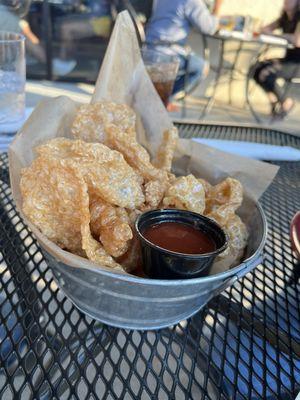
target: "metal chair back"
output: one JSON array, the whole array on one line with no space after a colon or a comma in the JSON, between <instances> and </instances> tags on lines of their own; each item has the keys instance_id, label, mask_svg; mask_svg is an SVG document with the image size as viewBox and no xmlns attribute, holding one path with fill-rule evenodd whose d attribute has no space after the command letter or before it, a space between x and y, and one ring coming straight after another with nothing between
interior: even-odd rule
<instances>
[{"instance_id":1,"label":"metal chair back","mask_svg":"<svg viewBox=\"0 0 300 400\"><path fill-rule=\"evenodd\" d=\"M129 13L131 17L134 24L138 39L138 40L141 46L144 42L145 44L146 37L144 27L142 22L138 15L138 14L133 6L129 0L122 0L123 6Z\"/></svg>"}]
</instances>

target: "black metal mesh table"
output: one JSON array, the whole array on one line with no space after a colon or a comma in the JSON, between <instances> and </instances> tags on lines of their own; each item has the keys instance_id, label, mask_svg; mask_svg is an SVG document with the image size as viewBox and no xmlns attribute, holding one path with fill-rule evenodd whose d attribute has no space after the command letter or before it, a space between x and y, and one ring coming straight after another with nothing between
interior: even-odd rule
<instances>
[{"instance_id":1,"label":"black metal mesh table","mask_svg":"<svg viewBox=\"0 0 300 400\"><path fill-rule=\"evenodd\" d=\"M215 399L294 399L300 389L300 296L298 280L299 267L291 251L289 237L289 223L294 213L300 209L300 162L280 162L281 169L275 181L263 197L262 202L269 224L269 233L265 251L265 262L228 290L226 296L222 295L216 298L195 316L175 326L159 331L131 331L112 328L90 319L78 311L57 286L34 238L21 221L13 204L9 184L7 154L2 154L0 160L0 201L0 269L0 399L6 399ZM225 127L210 125L179 124L182 137L200 136L253 141L300 147L300 138L260 128Z\"/></svg>"}]
</instances>

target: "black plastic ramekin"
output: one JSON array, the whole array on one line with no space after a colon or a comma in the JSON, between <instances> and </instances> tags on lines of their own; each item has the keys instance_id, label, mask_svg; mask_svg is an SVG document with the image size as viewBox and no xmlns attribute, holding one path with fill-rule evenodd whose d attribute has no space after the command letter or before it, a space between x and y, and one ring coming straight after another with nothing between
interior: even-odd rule
<instances>
[{"instance_id":1,"label":"black plastic ramekin","mask_svg":"<svg viewBox=\"0 0 300 400\"><path fill-rule=\"evenodd\" d=\"M135 227L141 242L144 271L148 277L159 279L179 279L194 278L208 275L211 267L216 256L225 250L228 244L227 235L217 223L206 217L196 213L183 210L171 209L154 210L141 214L136 221ZM179 253L167 250L156 245L147 240L142 234L148 227L166 222L176 222L191 226L206 234L213 240L216 245L216 249L212 252L203 254L187 254Z\"/></svg>"}]
</instances>

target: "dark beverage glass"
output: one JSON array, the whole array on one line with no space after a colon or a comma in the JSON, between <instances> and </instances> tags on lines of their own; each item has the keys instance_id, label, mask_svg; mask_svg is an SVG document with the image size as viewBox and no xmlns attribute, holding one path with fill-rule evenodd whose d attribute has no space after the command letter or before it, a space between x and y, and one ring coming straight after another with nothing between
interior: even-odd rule
<instances>
[{"instance_id":1,"label":"dark beverage glass","mask_svg":"<svg viewBox=\"0 0 300 400\"><path fill-rule=\"evenodd\" d=\"M152 82L156 90L164 105L167 106L168 102L173 90L175 80L178 72L179 66L179 58L175 56L171 55L167 55L160 52L156 50L146 48L142 50L142 55L145 66Z\"/></svg>"}]
</instances>

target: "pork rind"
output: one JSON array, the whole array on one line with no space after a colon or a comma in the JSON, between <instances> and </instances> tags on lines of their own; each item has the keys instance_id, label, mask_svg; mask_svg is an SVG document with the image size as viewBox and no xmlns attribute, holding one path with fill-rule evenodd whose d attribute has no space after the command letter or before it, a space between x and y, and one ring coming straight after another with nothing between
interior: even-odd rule
<instances>
[{"instance_id":1,"label":"pork rind","mask_svg":"<svg viewBox=\"0 0 300 400\"><path fill-rule=\"evenodd\" d=\"M228 247L218 258L220 259L229 258L230 264L236 263L240 259L247 244L248 234L246 226L235 212L241 205L243 198L243 189L241 183L235 179L231 178L227 178L216 186L207 187L207 199L205 212L208 217L213 219L224 229L228 236Z\"/></svg>"},{"instance_id":2,"label":"pork rind","mask_svg":"<svg viewBox=\"0 0 300 400\"><path fill-rule=\"evenodd\" d=\"M224 252L220 254L218 258L222 259L230 257L231 263L236 263L242 256L245 248L247 244L248 236L248 232L246 227L238 215L231 213L224 224L224 220L220 220L213 218L213 214L209 215L211 218L215 219L228 235L228 247Z\"/></svg>"},{"instance_id":3,"label":"pork rind","mask_svg":"<svg viewBox=\"0 0 300 400\"><path fill-rule=\"evenodd\" d=\"M167 186L166 184L163 184L159 181L148 181L144 186L145 204L140 208L144 211L155 209L159 207L163 199Z\"/></svg>"},{"instance_id":4,"label":"pork rind","mask_svg":"<svg viewBox=\"0 0 300 400\"><path fill-rule=\"evenodd\" d=\"M185 210L196 212L202 215L205 209L205 192L203 184L197 179L192 175L188 175L176 179L167 190L165 196L163 200L163 205L166 207L172 207Z\"/></svg>"},{"instance_id":5,"label":"pork rind","mask_svg":"<svg viewBox=\"0 0 300 400\"><path fill-rule=\"evenodd\" d=\"M130 242L129 248L127 252L122 256L118 258L117 257L117 262L121 265L123 269L127 272L133 271L140 266L141 266L142 260L142 255L140 242L135 231L133 231L133 238Z\"/></svg>"},{"instance_id":6,"label":"pork rind","mask_svg":"<svg viewBox=\"0 0 300 400\"><path fill-rule=\"evenodd\" d=\"M157 154L153 163L157 168L170 172L171 170L174 153L178 142L178 131L176 127L174 127L165 131L163 135L163 140L158 150Z\"/></svg>"},{"instance_id":7,"label":"pork rind","mask_svg":"<svg viewBox=\"0 0 300 400\"><path fill-rule=\"evenodd\" d=\"M142 212L138 210L128 212L129 219L131 228L132 228L133 238L130 242L129 248L127 252L122 256L117 259L117 262L122 265L123 269L128 272L135 270L137 267L141 266L142 260L142 255L140 242L136 231L134 227L135 222L138 217Z\"/></svg>"},{"instance_id":8,"label":"pork rind","mask_svg":"<svg viewBox=\"0 0 300 400\"><path fill-rule=\"evenodd\" d=\"M33 161L32 165L24 170L22 176L20 184L23 202L23 211L27 218L32 222L51 240L61 247L77 254L82 253L80 226L81 228L81 192L78 178L72 169L63 162L59 162L54 159L47 159L40 157Z\"/></svg>"},{"instance_id":9,"label":"pork rind","mask_svg":"<svg viewBox=\"0 0 300 400\"><path fill-rule=\"evenodd\" d=\"M98 102L93 104L88 104L80 106L77 114L71 129L74 138L83 140L87 142L95 142L104 143L106 138L105 129L105 125L113 123L115 125L120 127L129 134L135 134L135 130L136 116L133 110L128 106L124 104L118 104L110 102Z\"/></svg>"},{"instance_id":10,"label":"pork rind","mask_svg":"<svg viewBox=\"0 0 300 400\"><path fill-rule=\"evenodd\" d=\"M106 144L111 148L120 152L124 157L128 164L138 172L146 181L153 180L158 180L162 182L167 182L168 178L168 173L153 166L150 160L150 156L145 148L138 143L135 137L129 134L122 129L115 125L112 124L105 127L107 139L106 140Z\"/></svg>"},{"instance_id":11,"label":"pork rind","mask_svg":"<svg viewBox=\"0 0 300 400\"><path fill-rule=\"evenodd\" d=\"M132 231L129 222L129 218L125 209L113 206L103 201L98 197L93 197L90 201L90 212L91 216L90 225L93 235L102 243L104 248L107 253L114 257L120 257L128 251L130 245L130 241L133 237Z\"/></svg>"},{"instance_id":12,"label":"pork rind","mask_svg":"<svg viewBox=\"0 0 300 400\"><path fill-rule=\"evenodd\" d=\"M111 256L107 254L105 250L99 241L95 240L92 236L90 228L90 219L89 202L88 187L85 183L83 178L81 175L80 183L80 187L82 195L82 218L81 227L82 247L86 254L89 259L99 265L106 266L117 270L121 270L123 269Z\"/></svg>"},{"instance_id":13,"label":"pork rind","mask_svg":"<svg viewBox=\"0 0 300 400\"><path fill-rule=\"evenodd\" d=\"M210 183L203 179L198 179L199 182L203 185L205 192L205 194L206 198L207 198L212 187L212 185Z\"/></svg>"},{"instance_id":14,"label":"pork rind","mask_svg":"<svg viewBox=\"0 0 300 400\"><path fill-rule=\"evenodd\" d=\"M237 180L229 177L220 183L216 185L209 188L207 195L206 202L206 214L216 211L220 206L225 206L233 212L239 208L242 203L243 197L243 189L241 183Z\"/></svg>"},{"instance_id":15,"label":"pork rind","mask_svg":"<svg viewBox=\"0 0 300 400\"><path fill-rule=\"evenodd\" d=\"M242 255L245 248L247 244L248 236L248 232L246 227L239 216L235 214L230 218L229 218L225 227L224 226L225 230L229 237L229 246L230 252L235 253L238 260Z\"/></svg>"},{"instance_id":16,"label":"pork rind","mask_svg":"<svg viewBox=\"0 0 300 400\"><path fill-rule=\"evenodd\" d=\"M90 221L88 187L80 173L69 165L69 160L62 160L55 158L38 157L31 166L23 170L22 176L20 184L23 202L23 210L27 218L39 228L42 233L59 246L78 255L85 255L91 260L101 265L118 269L122 268L105 252L100 243L93 239L91 234L89 225Z\"/></svg>"},{"instance_id":17,"label":"pork rind","mask_svg":"<svg viewBox=\"0 0 300 400\"><path fill-rule=\"evenodd\" d=\"M82 174L88 186L90 193L97 195L107 202L117 206L132 209L136 208L144 202L144 197L138 176L135 172L126 162L121 154L100 143L88 143L78 140L74 141L69 139L61 138L57 138L51 140L44 145L40 146L36 149L37 153L42 157L55 157L58 159L68 159L71 166Z\"/></svg>"}]
</instances>

